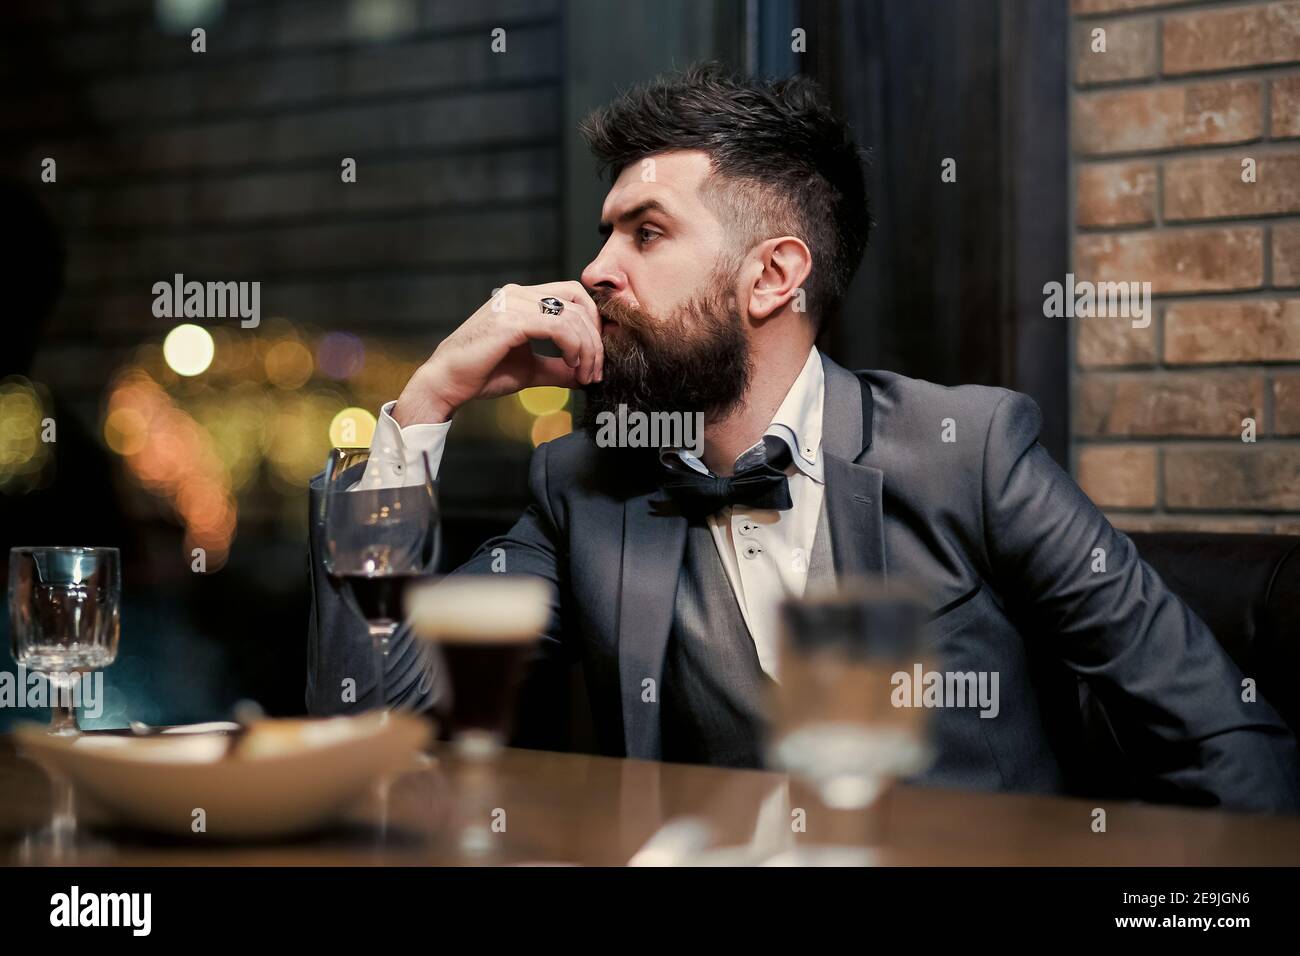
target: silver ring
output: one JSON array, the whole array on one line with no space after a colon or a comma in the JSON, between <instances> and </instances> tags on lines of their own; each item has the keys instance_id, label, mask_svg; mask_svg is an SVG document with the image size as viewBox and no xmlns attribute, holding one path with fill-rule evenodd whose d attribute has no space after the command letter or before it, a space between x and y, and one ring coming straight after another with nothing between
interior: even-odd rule
<instances>
[{"instance_id":1,"label":"silver ring","mask_svg":"<svg viewBox=\"0 0 1300 956\"><path fill-rule=\"evenodd\" d=\"M539 306L542 313L553 316L561 314L564 308L564 302L558 298L552 297L544 297L539 300Z\"/></svg>"}]
</instances>

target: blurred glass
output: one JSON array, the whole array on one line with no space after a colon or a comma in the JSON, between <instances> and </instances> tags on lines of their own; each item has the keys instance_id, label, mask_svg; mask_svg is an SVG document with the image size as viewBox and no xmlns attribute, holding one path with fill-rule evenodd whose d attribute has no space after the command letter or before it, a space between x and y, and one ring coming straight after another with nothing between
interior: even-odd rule
<instances>
[{"instance_id":1,"label":"blurred glass","mask_svg":"<svg viewBox=\"0 0 1300 956\"><path fill-rule=\"evenodd\" d=\"M896 704L895 674L911 675L921 659L925 609L912 593L901 587L858 579L831 593L789 600L781 608L780 684L777 692L771 762L811 783L827 806L844 810L868 808L894 779L920 772L932 759L926 737L926 708Z\"/></svg>"},{"instance_id":2,"label":"blurred glass","mask_svg":"<svg viewBox=\"0 0 1300 956\"><path fill-rule=\"evenodd\" d=\"M45 547L14 547L10 553L8 590L12 654L18 664L46 674L52 690L50 734L73 735L80 734L73 691L82 674L109 666L117 656L120 628L120 556L117 548Z\"/></svg>"}]
</instances>

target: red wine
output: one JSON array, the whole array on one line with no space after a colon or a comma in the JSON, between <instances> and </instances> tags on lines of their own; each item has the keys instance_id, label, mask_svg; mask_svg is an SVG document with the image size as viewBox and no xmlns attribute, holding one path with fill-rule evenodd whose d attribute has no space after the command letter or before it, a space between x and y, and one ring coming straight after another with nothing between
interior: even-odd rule
<instances>
[{"instance_id":1,"label":"red wine","mask_svg":"<svg viewBox=\"0 0 1300 956\"><path fill-rule=\"evenodd\" d=\"M366 621L377 622L385 621L399 622L404 619L402 600L406 587L421 576L414 574L373 575L354 574L344 574L336 578L350 597L352 604Z\"/></svg>"}]
</instances>

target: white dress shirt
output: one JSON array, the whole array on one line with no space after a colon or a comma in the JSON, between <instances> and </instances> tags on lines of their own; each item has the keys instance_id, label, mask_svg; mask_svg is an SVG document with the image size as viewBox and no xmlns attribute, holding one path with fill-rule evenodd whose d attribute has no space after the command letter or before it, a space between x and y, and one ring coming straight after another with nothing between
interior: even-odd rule
<instances>
[{"instance_id":1,"label":"white dress shirt","mask_svg":"<svg viewBox=\"0 0 1300 956\"><path fill-rule=\"evenodd\" d=\"M706 519L724 568L755 646L762 669L777 680L778 605L786 596L803 596L814 538L824 499L824 478L821 447L824 398L824 371L818 350L814 347L764 434L782 440L790 449L792 462L787 470L792 508L785 511L728 506ZM422 452L427 454L432 473L436 479L451 422L400 427L390 415L395 401L382 406L362 483L377 486L416 484L423 480ZM762 461L766 450L762 439L737 458L735 471ZM710 470L690 451L678 450L663 453L677 456L688 466L707 475Z\"/></svg>"},{"instance_id":2,"label":"white dress shirt","mask_svg":"<svg viewBox=\"0 0 1300 956\"><path fill-rule=\"evenodd\" d=\"M824 480L821 456L821 436L824 396L824 371L818 350L814 347L764 434L779 439L789 447L793 463L787 469L792 508L785 511L728 506L706 519L738 604L753 639L762 669L777 680L778 604L787 596L802 597L806 585L808 566L824 496ZM735 472L762 462L767 451L762 439L735 459ZM711 474L705 465L689 451L667 452L703 474Z\"/></svg>"}]
</instances>

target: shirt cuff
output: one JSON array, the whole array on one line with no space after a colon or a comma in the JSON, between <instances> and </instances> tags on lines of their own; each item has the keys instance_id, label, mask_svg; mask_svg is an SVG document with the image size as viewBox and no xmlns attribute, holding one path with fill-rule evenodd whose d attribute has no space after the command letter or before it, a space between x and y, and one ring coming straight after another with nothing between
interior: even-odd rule
<instances>
[{"instance_id":1,"label":"shirt cuff","mask_svg":"<svg viewBox=\"0 0 1300 956\"><path fill-rule=\"evenodd\" d=\"M370 456L360 486L369 487L389 487L419 485L424 481L424 466L422 454L427 455L431 477L437 480L450 421L441 423L418 423L401 428L391 414L395 400L382 405L370 449Z\"/></svg>"}]
</instances>

